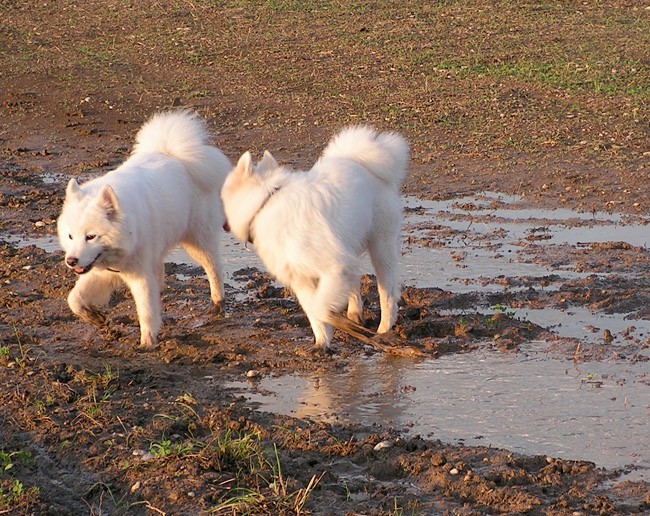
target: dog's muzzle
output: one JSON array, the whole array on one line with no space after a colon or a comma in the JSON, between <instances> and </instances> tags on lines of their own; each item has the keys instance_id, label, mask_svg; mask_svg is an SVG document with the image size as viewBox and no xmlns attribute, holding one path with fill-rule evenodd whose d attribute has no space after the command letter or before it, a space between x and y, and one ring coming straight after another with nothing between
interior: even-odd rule
<instances>
[{"instance_id":1,"label":"dog's muzzle","mask_svg":"<svg viewBox=\"0 0 650 516\"><path fill-rule=\"evenodd\" d=\"M74 274L80 275L84 274L91 270L94 265L101 255L101 253L96 256L94 260L84 267L79 267L78 264L79 260L75 257L67 257L65 261L66 265L76 273Z\"/></svg>"}]
</instances>

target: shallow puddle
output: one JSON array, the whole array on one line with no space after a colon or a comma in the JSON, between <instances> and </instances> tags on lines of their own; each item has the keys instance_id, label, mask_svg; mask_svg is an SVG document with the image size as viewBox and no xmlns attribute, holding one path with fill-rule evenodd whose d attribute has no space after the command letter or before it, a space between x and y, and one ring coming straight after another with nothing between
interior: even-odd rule
<instances>
[{"instance_id":1,"label":"shallow puddle","mask_svg":"<svg viewBox=\"0 0 650 516\"><path fill-rule=\"evenodd\" d=\"M269 411L330 422L350 422L393 427L402 431L448 442L498 447L525 454L543 454L573 460L590 460L603 467L622 468L631 463L641 468L633 473L634 478L649 478L650 458L649 408L650 379L647 363L632 364L593 362L574 365L572 361L551 356L543 351L546 343L536 342L527 346L515 356L484 350L464 354L446 355L434 360L417 361L379 356L351 364L344 373L297 376L266 377L258 381L231 382L228 386Z\"/></svg>"},{"instance_id":2,"label":"shallow puddle","mask_svg":"<svg viewBox=\"0 0 650 516\"><path fill-rule=\"evenodd\" d=\"M565 209L517 209L520 198L492 193L487 193L482 196L435 202L406 197L405 232L407 236L404 244L402 265L405 284L421 287L436 287L455 292L467 292L476 290L476 282L484 278L531 276L545 277L554 274L558 280L588 276L569 267L552 268L532 262L526 254L538 247L568 245L585 247L592 243L622 242L639 247L650 247L650 217L629 217L601 212L583 213ZM482 282L481 290L499 291L504 289L498 284ZM431 242L433 247L424 247Z\"/></svg>"},{"instance_id":3,"label":"shallow puddle","mask_svg":"<svg viewBox=\"0 0 650 516\"><path fill-rule=\"evenodd\" d=\"M500 447L528 454L540 454L593 461L600 466L620 469L631 463L639 468L629 477L650 479L650 362L613 358L576 364L563 353L553 353L546 342L531 342L515 353L502 353L485 349L464 354L448 354L436 359L419 361L378 356L350 364L347 372L304 376L269 376L255 382L233 382L227 386L260 404L264 410L321 420L386 425L430 438ZM588 249L594 242L620 242L647 249L650 244L650 218L604 213L580 213L565 209L547 210L518 209L519 198L490 193L477 197L435 202L406 198L402 267L404 284L417 287L436 287L456 293L513 291L525 287L511 286L508 279L525 277L529 283L546 278L548 290L556 284L595 273L581 272L570 260L550 261L531 259L533 255L561 246ZM517 316L548 328L560 337L573 338L587 345L602 339L602 329L608 329L615 337L623 333L647 343L650 336L650 321L619 314L594 313L582 307L521 309L505 307ZM245 267L262 267L257 257L227 235L222 246L226 281L241 290L233 273ZM22 246L33 244L51 252L60 248L55 237L24 239L3 233L0 237ZM616 270L617 277L635 278L648 272L643 265L638 269ZM183 251L177 249L167 260L178 263L191 263ZM613 272L596 272L604 280ZM475 307L489 313L491 307Z\"/></svg>"}]
</instances>

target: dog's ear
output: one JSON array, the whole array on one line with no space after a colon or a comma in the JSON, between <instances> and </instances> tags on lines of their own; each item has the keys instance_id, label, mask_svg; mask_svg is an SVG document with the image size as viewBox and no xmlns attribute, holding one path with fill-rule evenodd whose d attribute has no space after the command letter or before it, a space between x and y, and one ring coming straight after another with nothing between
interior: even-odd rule
<instances>
[{"instance_id":1,"label":"dog's ear","mask_svg":"<svg viewBox=\"0 0 650 516\"><path fill-rule=\"evenodd\" d=\"M248 176L252 175L253 169L253 165L252 156L249 150L242 155L239 160L236 167L236 173L241 175Z\"/></svg>"},{"instance_id":2,"label":"dog's ear","mask_svg":"<svg viewBox=\"0 0 650 516\"><path fill-rule=\"evenodd\" d=\"M73 200L78 199L82 195L80 186L75 178L71 178L69 182L66 189L66 199Z\"/></svg>"},{"instance_id":3,"label":"dog's ear","mask_svg":"<svg viewBox=\"0 0 650 516\"><path fill-rule=\"evenodd\" d=\"M99 194L98 200L98 204L105 212L109 220L115 220L119 212L119 202L117 197L114 191L110 185L105 185L101 190Z\"/></svg>"},{"instance_id":4,"label":"dog's ear","mask_svg":"<svg viewBox=\"0 0 650 516\"><path fill-rule=\"evenodd\" d=\"M259 171L272 170L278 168L278 163L269 151L265 149L262 161L258 162L257 167Z\"/></svg>"}]
</instances>

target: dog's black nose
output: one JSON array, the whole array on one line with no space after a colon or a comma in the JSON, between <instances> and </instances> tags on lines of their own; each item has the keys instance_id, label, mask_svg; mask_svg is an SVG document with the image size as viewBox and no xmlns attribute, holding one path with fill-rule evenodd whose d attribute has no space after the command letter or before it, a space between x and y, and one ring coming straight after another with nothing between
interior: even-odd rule
<instances>
[{"instance_id":1,"label":"dog's black nose","mask_svg":"<svg viewBox=\"0 0 650 516\"><path fill-rule=\"evenodd\" d=\"M75 257L70 257L66 258L66 263L69 267L73 267L78 263L78 259Z\"/></svg>"}]
</instances>

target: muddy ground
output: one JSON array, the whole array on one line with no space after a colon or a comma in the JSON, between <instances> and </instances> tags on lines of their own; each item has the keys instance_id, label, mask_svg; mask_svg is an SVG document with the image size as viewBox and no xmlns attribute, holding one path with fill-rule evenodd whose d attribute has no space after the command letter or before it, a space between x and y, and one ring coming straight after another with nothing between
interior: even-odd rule
<instances>
[{"instance_id":1,"label":"muddy ground","mask_svg":"<svg viewBox=\"0 0 650 516\"><path fill-rule=\"evenodd\" d=\"M649 13L632 1L520 7L487 4L430 6L427 2L361 4L270 2L85 2L52 3L0 2L0 107L0 514L633 514L650 513L649 484L621 480L620 473L560 457L526 456L494 448L450 445L385 428L327 424L266 413L218 385L256 370L260 375L338 370L375 351L338 332L334 355L314 355L308 322L289 292L275 287L264 271L243 268L227 286L226 317L217 320L210 313L208 284L197 267L168 263L164 297L165 323L157 351L138 352L138 327L132 300L126 292L115 295L108 312L110 335L73 318L64 300L74 281L63 265L62 253L17 245L12 237L53 236L67 178L107 172L126 158L139 125L156 110L174 107L195 108L207 121L216 144L234 161L242 151L271 149L278 159L296 166L310 166L332 132L345 123L366 122L405 133L414 151L404 193L426 199L443 199L490 190L523 196L523 205L620 212L636 217L650 214L647 38ZM535 339L565 350L567 360L604 359L614 353L645 361L650 343L646 338L620 338L615 349L599 336L582 349L545 328L545 321L518 321L487 309L492 306L583 307L650 318L650 283L600 279L598 271L650 270L648 248L613 244L565 248L534 257L596 274L549 289L525 279L528 289L487 295L478 283L471 295L405 286L395 335L433 357L487 347L495 353L517 353L519 344ZM378 308L372 276L364 277L367 326L377 326ZM460 307L467 311L462 320L438 312ZM524 73L502 64L537 62ZM552 75L554 65L577 76ZM445 245L434 236L427 246Z\"/></svg>"}]
</instances>

